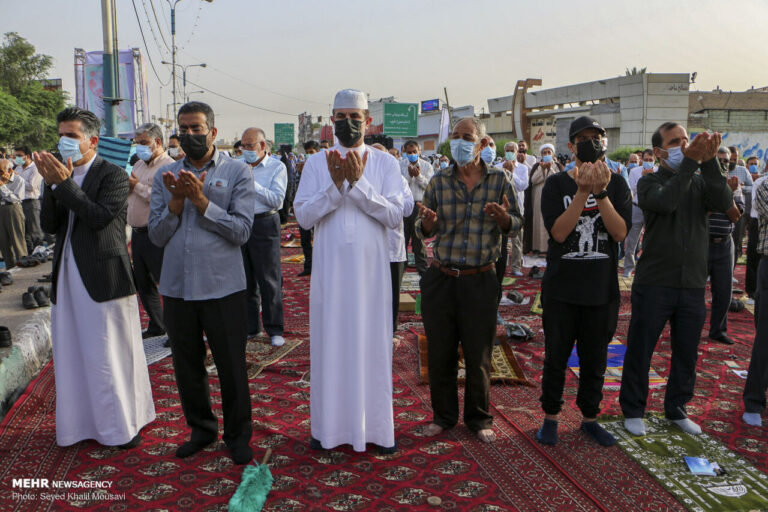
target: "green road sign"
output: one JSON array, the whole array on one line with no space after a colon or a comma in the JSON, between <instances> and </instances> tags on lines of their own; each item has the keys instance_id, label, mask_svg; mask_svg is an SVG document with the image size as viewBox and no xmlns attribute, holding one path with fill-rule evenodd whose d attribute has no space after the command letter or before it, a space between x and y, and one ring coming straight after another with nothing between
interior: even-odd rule
<instances>
[{"instance_id":1,"label":"green road sign","mask_svg":"<svg viewBox=\"0 0 768 512\"><path fill-rule=\"evenodd\" d=\"M276 150L282 144L294 145L294 123L274 123L275 140L275 145L277 146Z\"/></svg>"},{"instance_id":2,"label":"green road sign","mask_svg":"<svg viewBox=\"0 0 768 512\"><path fill-rule=\"evenodd\" d=\"M383 133L388 136L393 137L417 137L418 132L417 127L417 122L418 104L412 103L384 103L384 120Z\"/></svg>"}]
</instances>

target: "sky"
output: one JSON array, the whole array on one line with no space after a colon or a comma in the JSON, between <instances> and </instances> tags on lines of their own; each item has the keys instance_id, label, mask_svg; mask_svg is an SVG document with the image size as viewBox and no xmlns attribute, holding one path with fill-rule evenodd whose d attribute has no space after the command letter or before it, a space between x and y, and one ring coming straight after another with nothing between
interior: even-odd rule
<instances>
[{"instance_id":1,"label":"sky","mask_svg":"<svg viewBox=\"0 0 768 512\"><path fill-rule=\"evenodd\" d=\"M177 7L177 62L184 65L207 63L207 68L189 67L187 79L209 91L190 95L213 106L220 137L231 140L249 126L260 126L272 137L274 123L296 122L298 112L327 116L336 90L353 87L369 93L371 99L394 96L397 101L412 102L444 97L445 86L452 106L473 104L478 112L487 107L486 99L512 94L518 79L542 78L544 89L623 75L627 67L647 67L648 73L698 72L691 90L741 90L768 85L768 47L760 28L768 18L768 0L674 0L536 0L322 0L213 0L179 0ZM74 103L74 49L103 50L100 0L0 0L0 32L16 31L55 62L50 78L60 78ZM157 76L146 59L150 112L162 118L171 99L170 66L160 63L170 59L170 0L117 0L118 43L121 49L137 47L152 60ZM239 104L211 92L275 112L279 114ZM188 82L187 92L202 89ZM146 46L139 31L139 22L144 30Z\"/></svg>"}]
</instances>

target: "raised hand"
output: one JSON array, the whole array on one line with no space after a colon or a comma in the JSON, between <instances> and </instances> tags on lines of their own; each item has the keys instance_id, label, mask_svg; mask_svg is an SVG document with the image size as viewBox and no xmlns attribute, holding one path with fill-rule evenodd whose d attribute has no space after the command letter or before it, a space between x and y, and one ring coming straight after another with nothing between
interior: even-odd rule
<instances>
[{"instance_id":1,"label":"raised hand","mask_svg":"<svg viewBox=\"0 0 768 512\"><path fill-rule=\"evenodd\" d=\"M510 206L510 203L506 195L503 195L501 204L494 202L485 203L484 210L485 214L493 218L501 228L506 230L509 226L510 220L509 214L507 213Z\"/></svg>"},{"instance_id":2,"label":"raised hand","mask_svg":"<svg viewBox=\"0 0 768 512\"><path fill-rule=\"evenodd\" d=\"M47 185L58 185L71 176L73 171L73 164L71 158L67 158L67 165L63 164L50 153L45 151L33 153L33 157L38 168L38 170Z\"/></svg>"},{"instance_id":3,"label":"raised hand","mask_svg":"<svg viewBox=\"0 0 768 512\"><path fill-rule=\"evenodd\" d=\"M435 226L437 221L437 214L432 210L428 208L422 204L419 204L419 214L421 218L422 222L422 231L426 234L431 233Z\"/></svg>"},{"instance_id":4,"label":"raised hand","mask_svg":"<svg viewBox=\"0 0 768 512\"><path fill-rule=\"evenodd\" d=\"M341 156L339 152L335 150L326 151L326 159L330 176L335 185L340 188L345 178L345 174L342 165Z\"/></svg>"},{"instance_id":5,"label":"raised hand","mask_svg":"<svg viewBox=\"0 0 768 512\"><path fill-rule=\"evenodd\" d=\"M717 152L717 147L715 147L714 152L711 151L712 145L712 136L706 132L702 132L695 136L685 149L682 150L684 156L696 161L699 162L707 161L715 156Z\"/></svg>"},{"instance_id":6,"label":"raised hand","mask_svg":"<svg viewBox=\"0 0 768 512\"><path fill-rule=\"evenodd\" d=\"M612 172L604 161L599 161L594 164L592 194L597 194L606 188L610 181Z\"/></svg>"},{"instance_id":7,"label":"raised hand","mask_svg":"<svg viewBox=\"0 0 768 512\"><path fill-rule=\"evenodd\" d=\"M740 184L739 178L736 176L732 176L727 179L727 182L731 190L735 192L739 188Z\"/></svg>"},{"instance_id":8,"label":"raised hand","mask_svg":"<svg viewBox=\"0 0 768 512\"><path fill-rule=\"evenodd\" d=\"M139 179L132 171L128 179L129 181L129 188L132 192L134 188L139 182Z\"/></svg>"},{"instance_id":9,"label":"raised hand","mask_svg":"<svg viewBox=\"0 0 768 512\"><path fill-rule=\"evenodd\" d=\"M418 163L413 163L408 165L408 170L410 177L414 178L420 175L420 169Z\"/></svg>"},{"instance_id":10,"label":"raised hand","mask_svg":"<svg viewBox=\"0 0 768 512\"><path fill-rule=\"evenodd\" d=\"M592 163L582 163L581 167L573 167L573 177L577 184L579 192L590 194L592 190L593 184L594 167Z\"/></svg>"},{"instance_id":11,"label":"raised hand","mask_svg":"<svg viewBox=\"0 0 768 512\"><path fill-rule=\"evenodd\" d=\"M362 157L355 151L349 151L345 160L346 161L345 171L346 178L349 183L352 184L356 182L362 177L367 160L368 155L367 151Z\"/></svg>"},{"instance_id":12,"label":"raised hand","mask_svg":"<svg viewBox=\"0 0 768 512\"><path fill-rule=\"evenodd\" d=\"M207 171L204 171L198 179L194 173L182 169L179 172L178 182L185 197L189 199L193 202L200 199L204 196L203 192L204 182Z\"/></svg>"},{"instance_id":13,"label":"raised hand","mask_svg":"<svg viewBox=\"0 0 768 512\"><path fill-rule=\"evenodd\" d=\"M183 200L185 197L184 193L180 185L173 172L169 171L162 174L163 182L165 186L169 191L171 193L172 199Z\"/></svg>"}]
</instances>

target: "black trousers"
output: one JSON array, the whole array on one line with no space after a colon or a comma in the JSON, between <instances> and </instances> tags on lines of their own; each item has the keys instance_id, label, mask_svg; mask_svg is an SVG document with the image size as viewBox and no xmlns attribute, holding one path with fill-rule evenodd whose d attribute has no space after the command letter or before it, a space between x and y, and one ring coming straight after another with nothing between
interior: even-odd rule
<instances>
[{"instance_id":1,"label":"black trousers","mask_svg":"<svg viewBox=\"0 0 768 512\"><path fill-rule=\"evenodd\" d=\"M710 241L709 245L708 268L712 298L709 333L709 337L717 337L727 333L727 316L732 296L733 261L734 257L733 245L731 237L725 237L724 242L716 243Z\"/></svg>"},{"instance_id":2,"label":"black trousers","mask_svg":"<svg viewBox=\"0 0 768 512\"><path fill-rule=\"evenodd\" d=\"M207 441L217 438L217 419L212 410L207 373L205 367L206 350L203 333L207 336L208 342L217 370L220 384L224 426L223 440L231 448L249 444L252 431L250 398L245 357L246 337L246 315L245 292L241 291L222 298L199 301L187 301L178 298L164 297L164 315L172 350L174 368L183 411L188 425L192 428L191 441Z\"/></svg>"},{"instance_id":3,"label":"black trousers","mask_svg":"<svg viewBox=\"0 0 768 512\"><path fill-rule=\"evenodd\" d=\"M132 233L131 244L133 275L139 297L143 306L149 317L148 331L158 333L166 331L163 316L162 306L156 283L159 283L164 253L164 249L155 245L151 242L145 229L138 229L134 228Z\"/></svg>"},{"instance_id":4,"label":"black trousers","mask_svg":"<svg viewBox=\"0 0 768 512\"><path fill-rule=\"evenodd\" d=\"M303 270L311 272L312 264L312 253L313 249L312 242L312 236L313 232L312 229L306 230L300 227L299 230L300 234L300 238L302 250L304 257L304 265Z\"/></svg>"},{"instance_id":5,"label":"black trousers","mask_svg":"<svg viewBox=\"0 0 768 512\"><path fill-rule=\"evenodd\" d=\"M283 306L282 299L282 275L280 255L280 221L277 213L266 217L255 218L253 224L250 238L242 248L247 284L247 331L249 335L258 334L261 330L259 319L259 307L261 304L263 326L269 336L282 336L284 328Z\"/></svg>"},{"instance_id":6,"label":"black trousers","mask_svg":"<svg viewBox=\"0 0 768 512\"><path fill-rule=\"evenodd\" d=\"M754 297L756 289L757 273L760 256L757 250L759 234L759 230L758 219L750 217L748 223L747 263L746 266L745 287L745 291L749 297Z\"/></svg>"},{"instance_id":7,"label":"black trousers","mask_svg":"<svg viewBox=\"0 0 768 512\"><path fill-rule=\"evenodd\" d=\"M542 293L543 307L543 324L545 339L545 356L542 379L542 394L540 399L544 413L554 415L559 413L564 402L562 398L565 382L568 361L575 342L579 359L579 382L576 403L585 418L594 418L600 413L600 405L607 361L607 349L617 327L619 301L615 300L607 304L596 306L572 304L548 298Z\"/></svg>"},{"instance_id":8,"label":"black trousers","mask_svg":"<svg viewBox=\"0 0 768 512\"><path fill-rule=\"evenodd\" d=\"M738 221L734 225L734 229L731 236L733 240L735 252L733 266L735 267L736 264L743 251L743 240L749 217L748 215L742 215Z\"/></svg>"},{"instance_id":9,"label":"black trousers","mask_svg":"<svg viewBox=\"0 0 768 512\"><path fill-rule=\"evenodd\" d=\"M686 418L685 406L693 397L696 375L697 351L706 314L704 297L705 289L687 289L636 284L632 287L632 314L629 329L619 400L625 418L640 418L644 415L648 392L648 374L654 350L666 322L670 321L672 356L663 409L667 418L673 420Z\"/></svg>"},{"instance_id":10,"label":"black trousers","mask_svg":"<svg viewBox=\"0 0 768 512\"><path fill-rule=\"evenodd\" d=\"M447 275L434 266L430 266L420 282L422 294L422 315L428 343L429 384L435 423L444 428L452 428L458 421L458 391L457 387L459 344L462 348L466 367L464 421L470 430L476 431L490 427L492 420L489 410L489 398L492 349L495 341L497 300L499 285L494 271L489 271L467 276L455 277Z\"/></svg>"},{"instance_id":11,"label":"black trousers","mask_svg":"<svg viewBox=\"0 0 768 512\"><path fill-rule=\"evenodd\" d=\"M392 290L393 327L393 334L397 330L400 300L400 290L404 272L407 262L390 262Z\"/></svg>"},{"instance_id":12,"label":"black trousers","mask_svg":"<svg viewBox=\"0 0 768 512\"><path fill-rule=\"evenodd\" d=\"M44 236L40 224L40 212L41 208L39 199L26 199L21 202L25 220L25 240L28 254L32 254L34 248L43 242Z\"/></svg>"},{"instance_id":13,"label":"black trousers","mask_svg":"<svg viewBox=\"0 0 768 512\"><path fill-rule=\"evenodd\" d=\"M508 235L502 235L501 246L501 252L499 258L495 264L495 269L498 280L499 286L498 300L497 303L502 299L502 283L506 272L508 255Z\"/></svg>"},{"instance_id":14,"label":"black trousers","mask_svg":"<svg viewBox=\"0 0 768 512\"><path fill-rule=\"evenodd\" d=\"M428 269L428 258L425 245L420 237L416 236L415 231L415 223L418 218L419 213L418 206L415 206L411 215L404 218L404 233L406 252L410 242L414 256L417 271L422 278Z\"/></svg>"},{"instance_id":15,"label":"black trousers","mask_svg":"<svg viewBox=\"0 0 768 512\"><path fill-rule=\"evenodd\" d=\"M768 388L768 256L763 255L760 260L758 270L754 319L755 317L756 331L743 397L746 412L762 414L766 408L766 392Z\"/></svg>"}]
</instances>

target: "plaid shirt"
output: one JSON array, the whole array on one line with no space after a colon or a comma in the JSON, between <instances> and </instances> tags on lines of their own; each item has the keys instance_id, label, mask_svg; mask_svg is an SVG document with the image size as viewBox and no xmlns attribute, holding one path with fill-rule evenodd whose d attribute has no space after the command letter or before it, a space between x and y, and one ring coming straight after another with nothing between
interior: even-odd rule
<instances>
[{"instance_id":1,"label":"plaid shirt","mask_svg":"<svg viewBox=\"0 0 768 512\"><path fill-rule=\"evenodd\" d=\"M499 256L502 231L495 219L483 213L485 205L490 202L502 203L502 196L506 195L510 204L508 212L511 216L510 229L503 234L515 233L522 227L523 221L519 211L514 187L505 173L501 170L493 168L489 169L481 159L483 170L483 177L471 192L467 191L465 184L458 179L454 165L435 174L424 193L423 205L437 213L437 221L432 233L425 235L422 231L420 218L416 224L416 235L423 239L435 234L434 252L435 260L444 265L455 265L463 267L482 266L496 261Z\"/></svg>"},{"instance_id":2,"label":"plaid shirt","mask_svg":"<svg viewBox=\"0 0 768 512\"><path fill-rule=\"evenodd\" d=\"M758 217L759 228L758 245L756 249L759 254L768 256L768 180L764 180L759 187L755 190L754 207L757 213Z\"/></svg>"}]
</instances>

